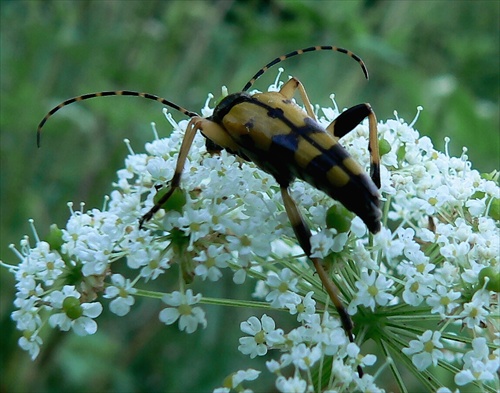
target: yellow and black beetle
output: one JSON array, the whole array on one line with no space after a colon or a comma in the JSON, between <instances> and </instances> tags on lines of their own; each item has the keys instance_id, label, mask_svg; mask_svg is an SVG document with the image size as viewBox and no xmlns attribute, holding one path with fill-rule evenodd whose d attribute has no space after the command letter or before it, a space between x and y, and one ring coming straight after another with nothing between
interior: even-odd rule
<instances>
[{"instance_id":1,"label":"yellow and black beetle","mask_svg":"<svg viewBox=\"0 0 500 393\"><path fill-rule=\"evenodd\" d=\"M240 92L228 95L215 107L212 117L204 118L156 95L131 91L108 91L83 95L66 100L48 112L38 126L37 141L39 146L42 127L48 119L61 108L74 102L99 97L120 95L137 96L156 101L173 108L190 117L169 189L140 220L140 226L150 220L180 186L180 181L186 159L195 135L198 130L206 137L211 150L224 149L254 163L274 177L280 186L285 208L297 238L306 255L310 257L325 288L339 313L343 326L352 342L352 322L339 296L339 290L323 267L323 260L311 257L310 230L288 190L290 183L296 178L302 179L341 203L361 218L373 234L380 230L380 199L378 189L380 185L379 159L376 117L369 104L359 104L344 111L326 129L318 124L302 82L293 77L284 84L279 92L258 93L251 95L246 92L268 68L290 57L313 51L330 50L344 53L358 62L367 78L368 74L363 61L353 53L345 49L333 46L315 46L289 53L275 59L259 70ZM352 130L366 117L369 122L370 177L337 141ZM305 111L291 100L297 89L305 107Z\"/></svg>"}]
</instances>

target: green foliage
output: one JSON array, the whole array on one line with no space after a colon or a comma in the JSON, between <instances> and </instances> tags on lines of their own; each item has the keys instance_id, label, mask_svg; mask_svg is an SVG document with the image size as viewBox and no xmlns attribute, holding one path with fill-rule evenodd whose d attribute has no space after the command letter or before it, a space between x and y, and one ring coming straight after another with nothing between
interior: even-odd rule
<instances>
[{"instance_id":1,"label":"green foliage","mask_svg":"<svg viewBox=\"0 0 500 393\"><path fill-rule=\"evenodd\" d=\"M180 188L176 188L173 192L169 199L161 206L166 212L174 210L182 213L182 209L186 202L186 196ZM153 200L155 204L159 202L163 196L167 194L170 191L168 187L164 187L158 191Z\"/></svg>"},{"instance_id":2,"label":"green foliage","mask_svg":"<svg viewBox=\"0 0 500 393\"><path fill-rule=\"evenodd\" d=\"M122 140L127 137L137 152L152 135L149 123L154 120L162 137L170 131L158 105L136 98L103 98L65 108L45 126L41 150L36 150L35 127L47 111L62 100L81 93L117 89L134 89L159 94L193 111L199 111L210 91L217 97L223 84L232 92L238 91L261 66L271 59L290 50L319 44L345 46L363 57L372 77L367 84L358 68L339 54L317 53L284 62L285 72L298 77L306 86L312 103L327 104L330 93L334 92L340 108L370 101L379 118L391 118L393 110L410 122L419 104L424 107L416 127L432 138L439 149L445 136L451 137L450 153L458 156L465 145L474 167L486 173L499 168L499 3L495 1L453 2L427 1L424 6L418 1L232 1L130 1L113 1L14 1L1 3L0 160L2 179L0 184L1 218L0 260L15 262L15 257L7 247L9 243L18 243L31 216L47 236L51 222L63 226L69 213L64 203L86 201L88 208L101 205L127 150ZM123 328L124 319L107 322L113 335L102 342L88 362L104 363L82 382L75 373L84 358L70 359L76 366L69 372L68 349L76 344L59 336L53 339L62 349L44 354L41 360L33 364L24 353L10 344L17 339L9 315L13 290L10 276L2 274L1 310L3 391L58 390L121 390L208 390L221 384L225 375L237 368L242 358L235 353L239 319L229 312L213 310L209 343L167 329L159 324L155 311L143 308L141 321L152 322L148 329L133 322L134 328ZM276 74L271 71L255 87L267 86ZM118 356L121 360L114 371L106 370ZM220 357L221 350L228 352L228 357ZM171 381L184 381L182 386Z\"/></svg>"},{"instance_id":3,"label":"green foliage","mask_svg":"<svg viewBox=\"0 0 500 393\"><path fill-rule=\"evenodd\" d=\"M328 228L332 228L336 229L338 233L344 233L349 231L351 224L351 222L354 217L354 215L345 208L339 204L335 204L330 207L327 211L325 219L327 229Z\"/></svg>"}]
</instances>

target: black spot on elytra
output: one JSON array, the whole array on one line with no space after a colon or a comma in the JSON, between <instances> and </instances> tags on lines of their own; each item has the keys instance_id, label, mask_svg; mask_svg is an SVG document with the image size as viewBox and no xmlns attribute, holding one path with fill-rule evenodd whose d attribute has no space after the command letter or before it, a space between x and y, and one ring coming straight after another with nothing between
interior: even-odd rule
<instances>
[{"instance_id":1,"label":"black spot on elytra","mask_svg":"<svg viewBox=\"0 0 500 393\"><path fill-rule=\"evenodd\" d=\"M282 109L280 108L270 108L267 113L269 117L274 118L278 118L283 119L284 117L284 113Z\"/></svg>"}]
</instances>

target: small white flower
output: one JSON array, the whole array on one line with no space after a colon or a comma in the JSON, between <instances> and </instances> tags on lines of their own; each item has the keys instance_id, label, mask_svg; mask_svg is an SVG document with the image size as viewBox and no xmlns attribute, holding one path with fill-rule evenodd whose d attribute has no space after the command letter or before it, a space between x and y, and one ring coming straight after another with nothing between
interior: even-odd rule
<instances>
[{"instance_id":1,"label":"small white flower","mask_svg":"<svg viewBox=\"0 0 500 393\"><path fill-rule=\"evenodd\" d=\"M257 356L262 356L266 354L269 347L282 344L285 340L282 329L275 329L275 323L273 319L265 314L259 319L253 316L241 323L239 328L244 332L252 337L241 337L239 340L240 344L237 349L244 354L250 355L251 359Z\"/></svg>"},{"instance_id":2,"label":"small white flower","mask_svg":"<svg viewBox=\"0 0 500 393\"><path fill-rule=\"evenodd\" d=\"M248 369L246 370L240 370L233 374L232 377L232 387L235 388L240 385L243 381L252 381L256 379L257 379L261 372L253 369Z\"/></svg>"},{"instance_id":3,"label":"small white flower","mask_svg":"<svg viewBox=\"0 0 500 393\"><path fill-rule=\"evenodd\" d=\"M311 257L323 258L329 254L334 244L333 235L334 231L328 229L324 230L311 236L310 240L311 248Z\"/></svg>"},{"instance_id":4,"label":"small white flower","mask_svg":"<svg viewBox=\"0 0 500 393\"><path fill-rule=\"evenodd\" d=\"M164 254L161 250L153 248L148 248L144 250L143 255L144 261L146 264L141 268L140 275L146 279L146 281L156 279L167 270L170 268L170 261L168 255Z\"/></svg>"},{"instance_id":5,"label":"small white flower","mask_svg":"<svg viewBox=\"0 0 500 393\"><path fill-rule=\"evenodd\" d=\"M198 303L201 299L201 294L193 295L192 290L188 289L185 294L177 291L164 295L162 299L167 305L172 306L162 310L159 315L159 319L163 322L168 325L172 324L179 319L179 330L184 330L188 333L193 333L200 324L204 329L207 324L205 317L205 312L199 307L192 307L193 305Z\"/></svg>"},{"instance_id":6,"label":"small white flower","mask_svg":"<svg viewBox=\"0 0 500 393\"><path fill-rule=\"evenodd\" d=\"M321 358L322 354L321 348L319 346L315 346L312 348L307 347L303 342L297 345L292 347L290 353L285 354L281 356L281 363L282 367L284 367L291 363L292 363L298 368L302 370L307 370L313 367L316 362Z\"/></svg>"},{"instance_id":7,"label":"small white flower","mask_svg":"<svg viewBox=\"0 0 500 393\"><path fill-rule=\"evenodd\" d=\"M367 271L362 271L360 280L355 282L355 286L359 289L349 307L349 312L356 312L356 305L363 305L374 311L376 305L385 306L395 297L387 292L392 291L394 281L391 279L387 279L383 274L378 274L373 270L369 275Z\"/></svg>"},{"instance_id":8,"label":"small white flower","mask_svg":"<svg viewBox=\"0 0 500 393\"><path fill-rule=\"evenodd\" d=\"M40 351L40 347L43 343L42 338L35 334L33 334L28 337L25 336L25 335L19 338L18 343L20 348L26 351L30 354L32 360L36 359Z\"/></svg>"},{"instance_id":9,"label":"small white flower","mask_svg":"<svg viewBox=\"0 0 500 393\"><path fill-rule=\"evenodd\" d=\"M356 384L359 390L360 391L364 392L377 393L384 393L385 391L377 386L375 383L375 379L372 375L366 374L361 378L361 380L356 380Z\"/></svg>"},{"instance_id":10,"label":"small white flower","mask_svg":"<svg viewBox=\"0 0 500 393\"><path fill-rule=\"evenodd\" d=\"M346 353L347 351L348 356L356 360L357 364L364 366L369 366L373 365L376 361L376 359L377 359L375 355L369 354L364 356L360 354L360 350L359 346L355 343L348 343L346 349Z\"/></svg>"},{"instance_id":11,"label":"small white flower","mask_svg":"<svg viewBox=\"0 0 500 393\"><path fill-rule=\"evenodd\" d=\"M44 282L44 284L49 286L53 284L55 279L56 279L62 274L65 269L65 264L58 252L51 251L48 242L37 242L37 246L30 251L29 258L36 263L36 276Z\"/></svg>"},{"instance_id":12,"label":"small white flower","mask_svg":"<svg viewBox=\"0 0 500 393\"><path fill-rule=\"evenodd\" d=\"M497 354L490 354L486 339L483 337L479 337L472 340L472 350L466 353L463 358L464 365L462 371L461 371L455 375L455 381L457 385L462 386L474 381L490 381L494 380L500 366L500 361L497 350Z\"/></svg>"},{"instance_id":13,"label":"small white flower","mask_svg":"<svg viewBox=\"0 0 500 393\"><path fill-rule=\"evenodd\" d=\"M440 251L441 255L445 257L449 261L455 261L459 263L463 262L466 258L470 250L470 246L469 243L463 242L456 244L451 242L446 245L440 247Z\"/></svg>"},{"instance_id":14,"label":"small white flower","mask_svg":"<svg viewBox=\"0 0 500 393\"><path fill-rule=\"evenodd\" d=\"M464 323L467 327L472 329L476 326L480 326L481 324L486 322L486 318L489 314L487 306L481 296L475 296L481 291L478 291L473 297L472 301L464 304L463 307L463 311L458 315L463 318Z\"/></svg>"},{"instance_id":15,"label":"small white flower","mask_svg":"<svg viewBox=\"0 0 500 393\"><path fill-rule=\"evenodd\" d=\"M468 200L465 204L465 205L469 210L469 211L473 216L478 217L484 213L486 206L486 200L484 199L471 199L473 200Z\"/></svg>"},{"instance_id":16,"label":"small white flower","mask_svg":"<svg viewBox=\"0 0 500 393\"><path fill-rule=\"evenodd\" d=\"M177 224L189 238L190 243L188 248L191 252L193 243L200 239L204 237L209 233L210 229L210 224L212 217L208 211L202 208L196 209L185 208L182 216L177 219Z\"/></svg>"},{"instance_id":17,"label":"small white flower","mask_svg":"<svg viewBox=\"0 0 500 393\"><path fill-rule=\"evenodd\" d=\"M420 274L416 274L405 283L405 289L402 296L404 301L408 304L413 306L417 306L421 304L426 296L428 296L432 291L430 284L431 280Z\"/></svg>"},{"instance_id":18,"label":"small white flower","mask_svg":"<svg viewBox=\"0 0 500 393\"><path fill-rule=\"evenodd\" d=\"M259 256L267 256L271 249L269 239L266 239L265 235L260 235L254 234L250 235L246 233L242 233L241 235L237 236L227 236L229 250L236 251L241 255L246 255L254 253Z\"/></svg>"},{"instance_id":19,"label":"small white flower","mask_svg":"<svg viewBox=\"0 0 500 393\"><path fill-rule=\"evenodd\" d=\"M273 359L269 361L266 361L266 366L270 372L274 373L278 372L281 368L281 364L277 361Z\"/></svg>"},{"instance_id":20,"label":"small white flower","mask_svg":"<svg viewBox=\"0 0 500 393\"><path fill-rule=\"evenodd\" d=\"M291 377L287 379L283 376L279 376L276 381L276 387L280 392L287 393L305 393L307 388L307 382L298 376Z\"/></svg>"},{"instance_id":21,"label":"small white flower","mask_svg":"<svg viewBox=\"0 0 500 393\"><path fill-rule=\"evenodd\" d=\"M99 302L87 303L80 303L79 299L81 295L74 287L66 285L62 289L62 291L55 291L51 293L48 300L51 304L54 310L61 310L62 312L52 314L49 318L49 324L53 327L57 326L63 331L73 330L76 334L81 336L94 334L97 330L97 324L93 319L100 315L102 311L102 306Z\"/></svg>"},{"instance_id":22,"label":"small white flower","mask_svg":"<svg viewBox=\"0 0 500 393\"><path fill-rule=\"evenodd\" d=\"M246 279L247 273L246 269L242 268L241 268L237 270L233 276L233 282L236 284L242 284L244 283Z\"/></svg>"},{"instance_id":23,"label":"small white flower","mask_svg":"<svg viewBox=\"0 0 500 393\"><path fill-rule=\"evenodd\" d=\"M304 340L310 341L317 343L321 343L325 355L334 355L344 350L343 348L347 344L348 340L344 330L341 326L339 319L332 316L326 311L321 318L317 313L308 322L307 329L302 336Z\"/></svg>"},{"instance_id":24,"label":"small white flower","mask_svg":"<svg viewBox=\"0 0 500 393\"><path fill-rule=\"evenodd\" d=\"M374 239L377 245L384 253L389 260L391 260L401 255L402 255L405 246L404 242L400 239L394 239L392 234L389 229L382 227L381 231L377 233L374 237Z\"/></svg>"},{"instance_id":25,"label":"small white flower","mask_svg":"<svg viewBox=\"0 0 500 393\"><path fill-rule=\"evenodd\" d=\"M195 267L195 274L200 277L204 280L208 278L211 281L216 281L222 277L222 273L219 269L227 267L227 262L230 258L229 254L225 252L223 246L216 246L211 244L206 251L202 250L200 254L196 257L192 259L200 263Z\"/></svg>"},{"instance_id":26,"label":"small white flower","mask_svg":"<svg viewBox=\"0 0 500 393\"><path fill-rule=\"evenodd\" d=\"M464 369L455 375L454 380L457 385L462 386L475 381L479 381L483 382L492 381L495 379L495 373L498 372L498 367L496 367L497 370L493 371L489 370L487 366L484 362L478 361L472 361L468 366L468 368Z\"/></svg>"},{"instance_id":27,"label":"small white flower","mask_svg":"<svg viewBox=\"0 0 500 393\"><path fill-rule=\"evenodd\" d=\"M441 337L441 333L438 331L426 330L422 336L417 336L418 340L411 340L409 348L403 348L402 352L408 356L411 356L412 362L419 371L422 371L426 369L432 364L436 366L439 360L443 359L444 355L442 351L443 345L440 341Z\"/></svg>"},{"instance_id":28,"label":"small white flower","mask_svg":"<svg viewBox=\"0 0 500 393\"><path fill-rule=\"evenodd\" d=\"M313 315L316 311L316 301L311 297L315 294L313 293L315 292L311 291L306 294L306 296L302 299L302 303L297 306L298 315L297 318L297 322L301 322L307 319L308 316Z\"/></svg>"},{"instance_id":29,"label":"small white flower","mask_svg":"<svg viewBox=\"0 0 500 393\"><path fill-rule=\"evenodd\" d=\"M297 310L297 306L301 303L302 299L296 292L298 291L297 287L298 279L289 268L285 268L278 274L272 272L268 275L267 284L272 290L266 295L266 301L270 301L272 307L289 309L292 314L295 314Z\"/></svg>"},{"instance_id":30,"label":"small white flower","mask_svg":"<svg viewBox=\"0 0 500 393\"><path fill-rule=\"evenodd\" d=\"M432 292L426 300L427 304L432 307L431 313L439 313L443 317L451 314L454 309L459 305L455 300L459 299L461 296L460 292L457 292L442 285L438 285L435 290L435 292Z\"/></svg>"},{"instance_id":31,"label":"small white flower","mask_svg":"<svg viewBox=\"0 0 500 393\"><path fill-rule=\"evenodd\" d=\"M165 182L171 180L173 173L172 168L166 164L166 160L161 157L155 156L148 160L146 166L146 170L151 174L152 178L156 179L156 180Z\"/></svg>"},{"instance_id":32,"label":"small white flower","mask_svg":"<svg viewBox=\"0 0 500 393\"><path fill-rule=\"evenodd\" d=\"M42 320L39 314L40 309L35 305L39 302L39 297L33 296L27 299L17 298L15 302L16 307L19 307L19 310L15 310L10 317L16 322L16 326L17 330L33 332L42 325Z\"/></svg>"},{"instance_id":33,"label":"small white flower","mask_svg":"<svg viewBox=\"0 0 500 393\"><path fill-rule=\"evenodd\" d=\"M351 228L350 228L354 235L358 238L362 238L366 235L367 231L367 228L363 221L357 216L356 215L351 222Z\"/></svg>"},{"instance_id":34,"label":"small white flower","mask_svg":"<svg viewBox=\"0 0 500 393\"><path fill-rule=\"evenodd\" d=\"M119 316L124 316L130 311L130 307L134 304L135 300L133 296L137 291L132 285L129 279L125 279L122 275L118 274L113 274L111 278L113 285L106 288L104 298L114 299L110 303L110 310L114 313Z\"/></svg>"},{"instance_id":35,"label":"small white flower","mask_svg":"<svg viewBox=\"0 0 500 393\"><path fill-rule=\"evenodd\" d=\"M340 359L334 357L332 364L332 372L335 377L336 381L339 381L347 386L353 381L354 377L353 369L351 365L346 364ZM337 392L335 389L333 392Z\"/></svg>"}]
</instances>

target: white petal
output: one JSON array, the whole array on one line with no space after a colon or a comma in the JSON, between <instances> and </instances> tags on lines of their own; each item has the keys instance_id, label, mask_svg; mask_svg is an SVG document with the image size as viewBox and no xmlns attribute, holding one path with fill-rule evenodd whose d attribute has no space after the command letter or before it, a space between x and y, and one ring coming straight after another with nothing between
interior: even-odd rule
<instances>
[{"instance_id":1,"label":"white petal","mask_svg":"<svg viewBox=\"0 0 500 393\"><path fill-rule=\"evenodd\" d=\"M102 304L98 302L94 302L92 303L83 303L81 306L83 310L83 315L91 318L95 318L100 315L103 309Z\"/></svg>"},{"instance_id":2,"label":"white petal","mask_svg":"<svg viewBox=\"0 0 500 393\"><path fill-rule=\"evenodd\" d=\"M262 329L261 324L257 317L253 316L248 319L248 320L241 323L240 326L241 331L245 333L250 335L254 335Z\"/></svg>"},{"instance_id":3,"label":"white petal","mask_svg":"<svg viewBox=\"0 0 500 393\"><path fill-rule=\"evenodd\" d=\"M175 308L165 308L160 312L159 317L160 321L164 322L165 324L169 325L175 322L179 317L179 311Z\"/></svg>"},{"instance_id":4,"label":"white petal","mask_svg":"<svg viewBox=\"0 0 500 393\"><path fill-rule=\"evenodd\" d=\"M80 317L73 322L73 330L77 335L82 336L94 334L97 330L97 324L93 319L86 317Z\"/></svg>"}]
</instances>

